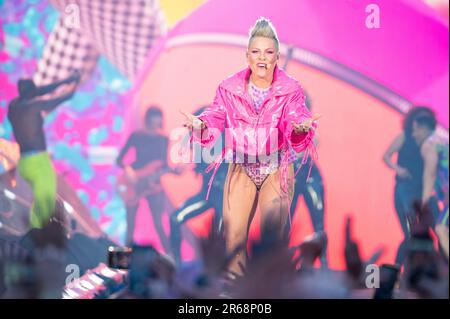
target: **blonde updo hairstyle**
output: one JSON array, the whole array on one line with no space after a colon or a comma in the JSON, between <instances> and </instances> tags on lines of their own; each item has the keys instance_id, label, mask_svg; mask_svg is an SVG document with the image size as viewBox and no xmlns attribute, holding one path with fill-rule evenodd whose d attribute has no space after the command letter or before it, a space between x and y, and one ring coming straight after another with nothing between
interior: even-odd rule
<instances>
[{"instance_id":1,"label":"blonde updo hairstyle","mask_svg":"<svg viewBox=\"0 0 450 319\"><path fill-rule=\"evenodd\" d=\"M260 17L256 22L254 26L250 29L249 33L248 48L249 48L254 38L259 37L263 37L272 39L274 41L277 52L279 52L279 42L277 34L275 28L269 19L262 17Z\"/></svg>"}]
</instances>

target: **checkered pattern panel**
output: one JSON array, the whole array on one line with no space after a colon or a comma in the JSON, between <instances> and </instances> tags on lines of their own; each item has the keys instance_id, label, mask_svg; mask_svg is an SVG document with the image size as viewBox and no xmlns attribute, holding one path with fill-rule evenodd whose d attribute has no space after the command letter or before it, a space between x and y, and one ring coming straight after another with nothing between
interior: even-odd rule
<instances>
[{"instance_id":1,"label":"checkered pattern panel","mask_svg":"<svg viewBox=\"0 0 450 319\"><path fill-rule=\"evenodd\" d=\"M70 28L65 26L61 18L55 28L49 37L42 56L38 62L37 69L33 77L34 82L38 85L43 85L48 84L60 79L68 77L75 68L82 73L83 79L87 78L95 67L98 55L97 51L91 43L89 39L84 36L80 29Z\"/></svg>"},{"instance_id":2,"label":"checkered pattern panel","mask_svg":"<svg viewBox=\"0 0 450 319\"><path fill-rule=\"evenodd\" d=\"M132 81L143 66L150 49L155 40L167 32L167 25L157 0L53 0L52 2L61 13L60 21L49 38L35 78L37 84L44 84L52 82L54 78L59 79L66 77L69 68L81 68L83 73L89 73L95 64L97 54L102 54L125 75ZM80 28L74 27L66 22L79 12ZM62 54L55 52L55 47L64 51L64 61L57 56ZM81 57L84 62L80 65L78 61ZM79 42L75 49L73 42Z\"/></svg>"}]
</instances>

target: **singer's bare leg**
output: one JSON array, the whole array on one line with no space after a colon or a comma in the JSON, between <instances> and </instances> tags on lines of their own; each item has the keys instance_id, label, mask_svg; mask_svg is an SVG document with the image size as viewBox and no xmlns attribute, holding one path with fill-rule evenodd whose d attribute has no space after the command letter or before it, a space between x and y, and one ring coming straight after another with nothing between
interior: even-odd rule
<instances>
[{"instance_id":1,"label":"singer's bare leg","mask_svg":"<svg viewBox=\"0 0 450 319\"><path fill-rule=\"evenodd\" d=\"M283 236L288 219L290 207L292 201L294 190L294 183L289 183L286 192L281 188L280 177L281 179L280 168L277 171L269 175L262 185L259 194L258 204L261 217L261 227L269 226L271 230L275 231L279 238ZM288 176L292 182L293 180L294 170L293 165L288 165Z\"/></svg>"},{"instance_id":2,"label":"singer's bare leg","mask_svg":"<svg viewBox=\"0 0 450 319\"><path fill-rule=\"evenodd\" d=\"M254 183L247 175L241 166L237 164L230 164L227 177L224 186L223 214L224 230L226 244L228 252L234 251L236 247L241 246L241 248L236 256L232 261L230 265L229 270L238 274L242 274L240 263L244 265L247 259L247 252L246 248L249 228L255 213L257 204L257 189Z\"/></svg>"}]
</instances>

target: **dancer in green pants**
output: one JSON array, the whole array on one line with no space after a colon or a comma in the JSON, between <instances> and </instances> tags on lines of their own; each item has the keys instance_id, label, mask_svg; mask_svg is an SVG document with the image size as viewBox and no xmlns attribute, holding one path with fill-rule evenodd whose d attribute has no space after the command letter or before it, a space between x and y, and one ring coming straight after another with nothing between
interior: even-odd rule
<instances>
[{"instance_id":1,"label":"dancer in green pants","mask_svg":"<svg viewBox=\"0 0 450 319\"><path fill-rule=\"evenodd\" d=\"M8 113L8 118L12 125L14 135L17 142L20 146L21 158L18 165L19 173L30 185L34 195L34 199L30 221L31 227L36 228L42 228L50 219L53 215L55 209L56 191L56 175L49 155L46 150L46 145L45 136L43 128L44 121L43 120L44 115L52 111L63 102L71 98L79 81L80 77L78 72L65 79L45 86L36 87L31 79L21 79L18 83L19 96L10 102ZM66 85L62 92L55 97L56 89L62 85Z\"/></svg>"}]
</instances>

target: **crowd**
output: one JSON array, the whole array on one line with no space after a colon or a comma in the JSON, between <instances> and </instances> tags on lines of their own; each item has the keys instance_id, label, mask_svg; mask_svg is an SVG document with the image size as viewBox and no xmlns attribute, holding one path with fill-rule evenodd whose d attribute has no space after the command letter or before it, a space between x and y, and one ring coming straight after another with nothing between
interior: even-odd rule
<instances>
[{"instance_id":1,"label":"crowd","mask_svg":"<svg viewBox=\"0 0 450 319\"><path fill-rule=\"evenodd\" d=\"M432 227L432 217L429 208L416 203L414 217L410 219L411 235L407 242L407 251L404 266L379 264L379 277L373 277L366 267L376 263L383 251L376 251L369 260L362 260L357 238L352 236L352 219L347 220L345 230L345 248L343 253L346 263L345 271L335 271L315 267L315 263L327 245L327 235L323 232L315 233L298 246L289 247L287 235L280 239L276 231L269 226L261 230L261 239L250 246L249 261L242 268L242 274L230 272L228 267L236 252L228 253L222 234L211 231L208 237L199 239L201 256L198 260L177 266L171 257L159 253L151 247L134 246L121 270L109 268L102 264L95 270L84 275L102 288L91 287L94 293L79 294L78 298L119 298L123 299L148 298L188 298L193 299L214 298L318 298L322 299L337 298L448 298L448 254L443 249ZM67 261L65 257L67 237L61 223L55 219L42 229L34 229L22 238L2 237L0 244L0 298L54 298L71 297L64 293L75 281L67 282ZM448 231L445 239L448 246Z\"/></svg>"}]
</instances>

